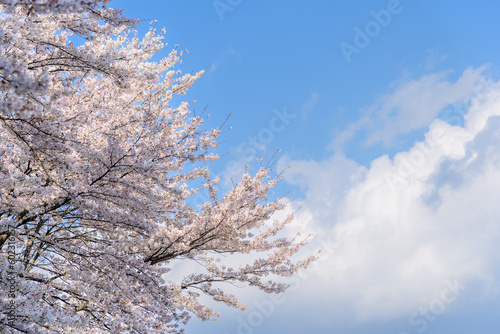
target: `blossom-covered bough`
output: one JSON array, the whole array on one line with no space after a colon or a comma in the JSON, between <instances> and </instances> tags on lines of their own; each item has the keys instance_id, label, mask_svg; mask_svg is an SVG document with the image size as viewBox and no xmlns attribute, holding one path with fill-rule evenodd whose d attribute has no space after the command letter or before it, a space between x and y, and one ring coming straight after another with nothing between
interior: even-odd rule
<instances>
[{"instance_id":1,"label":"blossom-covered bough","mask_svg":"<svg viewBox=\"0 0 500 334\"><path fill-rule=\"evenodd\" d=\"M174 50L165 58L153 63L150 58L164 47L162 34L152 29L140 40L133 29L137 22L123 16L121 11L109 8L103 0L0 0L0 244L1 248L0 333L145 333L182 332L182 327L192 313L203 319L213 319L217 313L197 301L201 293L235 307L243 307L234 296L223 291L224 283L241 283L255 286L269 293L282 292L286 286L272 277L292 275L315 259L291 260L304 242L277 236L289 220L268 222L273 213L285 207L281 200L269 201L266 196L281 176L270 178L268 169L262 168L254 175L246 174L224 196L217 193L217 179L211 178L207 163L219 157L209 151L215 147L221 129L202 130L203 119L192 114L187 103L171 106L172 95L182 95L202 73L181 76L173 69L181 54ZM168 280L172 260L196 260L201 270L176 282ZM200 179L210 194L210 200L197 207L190 200L199 189L188 185ZM229 255L247 254L248 263L231 266L223 260Z\"/></svg>"}]
</instances>

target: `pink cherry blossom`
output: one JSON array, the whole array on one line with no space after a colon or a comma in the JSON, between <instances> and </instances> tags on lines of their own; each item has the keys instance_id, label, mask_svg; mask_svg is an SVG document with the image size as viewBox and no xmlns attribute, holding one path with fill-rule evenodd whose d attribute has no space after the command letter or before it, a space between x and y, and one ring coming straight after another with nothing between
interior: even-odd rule
<instances>
[{"instance_id":1,"label":"pink cherry blossom","mask_svg":"<svg viewBox=\"0 0 500 334\"><path fill-rule=\"evenodd\" d=\"M124 17L122 11L108 8L106 0L1 0L0 5L0 228L0 273L2 277L0 299L0 333L179 333L192 314L206 320L217 317L217 312L199 302L200 293L231 306L245 308L235 296L224 292L224 284L239 283L254 286L270 293L281 293L287 286L275 277L293 275L315 259L291 260L304 243L277 236L293 217L269 224L272 214L285 207L280 200L268 201L267 196L281 176L269 179L270 170L262 168L254 175L246 174L224 195L217 192L217 178L210 175L209 162L219 157L209 151L216 147L220 129L202 130L203 118L193 114L188 103L170 104L174 95L183 95L204 72L179 76L174 67L180 60L181 52L174 50L165 58L154 63L151 57L166 46L163 35L152 29L141 39L134 29L136 21ZM169 280L173 260L196 261L200 269L179 281ZM210 200L199 206L193 205L191 199L206 186ZM242 255L250 261L235 266L228 263L227 257ZM15 304L15 320L10 322L7 310ZM11 249L16 255L8 257Z\"/></svg>"}]
</instances>

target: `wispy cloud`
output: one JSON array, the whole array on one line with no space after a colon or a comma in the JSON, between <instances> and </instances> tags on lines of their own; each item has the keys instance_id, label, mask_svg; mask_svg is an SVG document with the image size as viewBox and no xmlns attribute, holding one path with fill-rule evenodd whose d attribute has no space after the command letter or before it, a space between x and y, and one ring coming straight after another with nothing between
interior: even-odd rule
<instances>
[{"instance_id":1,"label":"wispy cloud","mask_svg":"<svg viewBox=\"0 0 500 334\"><path fill-rule=\"evenodd\" d=\"M412 131L424 128L430 124L444 107L458 103L471 96L477 88L479 83L485 80L482 74L486 67L482 67L475 69L468 69L454 82L447 80L451 73L449 71L426 75L417 80L408 81L399 84L392 93L381 97L371 106L364 108L365 117L352 124L336 138L332 145L334 149L341 150L344 143L350 140L360 132L366 132L366 144L370 145L382 143L387 146L392 145L399 135L406 134Z\"/></svg>"},{"instance_id":2,"label":"wispy cloud","mask_svg":"<svg viewBox=\"0 0 500 334\"><path fill-rule=\"evenodd\" d=\"M305 119L314 109L316 105L319 100L319 94L317 93L313 93L310 98L306 103L301 106L300 111L300 115L302 119Z\"/></svg>"}]
</instances>

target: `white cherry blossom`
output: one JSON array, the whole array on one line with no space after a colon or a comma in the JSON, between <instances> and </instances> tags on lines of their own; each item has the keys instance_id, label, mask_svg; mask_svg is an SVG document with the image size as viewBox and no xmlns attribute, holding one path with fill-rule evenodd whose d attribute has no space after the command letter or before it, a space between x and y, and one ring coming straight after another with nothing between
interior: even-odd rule
<instances>
[{"instance_id":1,"label":"white cherry blossom","mask_svg":"<svg viewBox=\"0 0 500 334\"><path fill-rule=\"evenodd\" d=\"M206 320L217 317L217 312L199 302L200 293L229 305L243 308L237 297L224 292L224 284L239 283L254 286L270 293L281 293L287 286L274 278L291 275L314 259L291 260L304 243L276 236L293 217L282 222L266 223L276 211L285 208L280 200L269 201L267 196L281 176L269 179L270 170L263 168L254 175L247 174L226 194L217 194L217 178L210 176L209 162L219 158L209 151L216 146L220 129L202 130L203 118L192 114L189 104L171 105L173 95L182 95L204 72L179 76L174 66L180 61L181 52L174 50L165 58L156 62L151 61L152 56L164 47L163 34L151 29L141 40L134 29L136 22L123 16L120 10L108 8L106 0L1 0L0 5L0 238L1 310L7 310L9 303L15 303L15 321L9 321L7 311L0 313L0 333L179 333L192 314ZM169 280L172 260L196 261L201 269L179 281ZM229 255L250 254L253 260L235 267L224 261ZM211 196L203 205L195 206L189 200L205 187ZM15 245L14 265L9 265L8 250L10 244ZM14 275L15 298L9 292L8 275Z\"/></svg>"}]
</instances>

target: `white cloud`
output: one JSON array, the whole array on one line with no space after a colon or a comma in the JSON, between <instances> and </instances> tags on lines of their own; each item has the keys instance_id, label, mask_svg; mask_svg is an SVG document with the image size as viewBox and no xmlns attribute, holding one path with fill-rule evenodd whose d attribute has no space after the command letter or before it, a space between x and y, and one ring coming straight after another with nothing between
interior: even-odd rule
<instances>
[{"instance_id":1,"label":"white cloud","mask_svg":"<svg viewBox=\"0 0 500 334\"><path fill-rule=\"evenodd\" d=\"M321 241L334 245L333 250L302 285L299 291L301 307L309 300L311 309L318 305L327 310L350 308L360 319L382 319L408 315L440 294L445 280L457 279L466 285L471 282L481 282L486 294L498 294L500 265L498 250L500 239L500 121L500 84L494 85L474 98L463 127L454 126L439 120L432 121L443 107L473 93L478 87L480 70L467 70L455 84L443 82L441 74L428 76L405 85L393 95L384 97L382 104L370 117L386 122L382 128L388 131L396 124L400 127L391 134L406 131L412 127L429 127L423 142L415 144L411 149L395 155L394 159L383 156L373 161L368 169L338 154L323 161L282 161L291 164L292 169L284 176L288 183L304 187L306 196L301 203L302 209L296 216L295 227L315 233L314 245ZM388 139L382 130L373 132L372 138ZM389 117L389 111L397 106L401 112L393 119Z\"/></svg>"},{"instance_id":2,"label":"white cloud","mask_svg":"<svg viewBox=\"0 0 500 334\"><path fill-rule=\"evenodd\" d=\"M312 112L316 105L319 100L319 94L317 93L313 93L310 98L309 101L302 105L300 109L300 114L303 119L310 113Z\"/></svg>"},{"instance_id":3,"label":"white cloud","mask_svg":"<svg viewBox=\"0 0 500 334\"><path fill-rule=\"evenodd\" d=\"M360 131L367 131L367 145L380 143L391 145L398 135L405 134L428 126L445 106L456 104L471 96L485 80L482 74L485 68L481 67L477 69L467 69L454 83L446 79L451 75L449 71L426 75L419 79L398 84L393 93L381 97L372 105L365 109L365 117L354 123L336 138L332 145L336 150L340 149L343 143L349 140Z\"/></svg>"}]
</instances>

